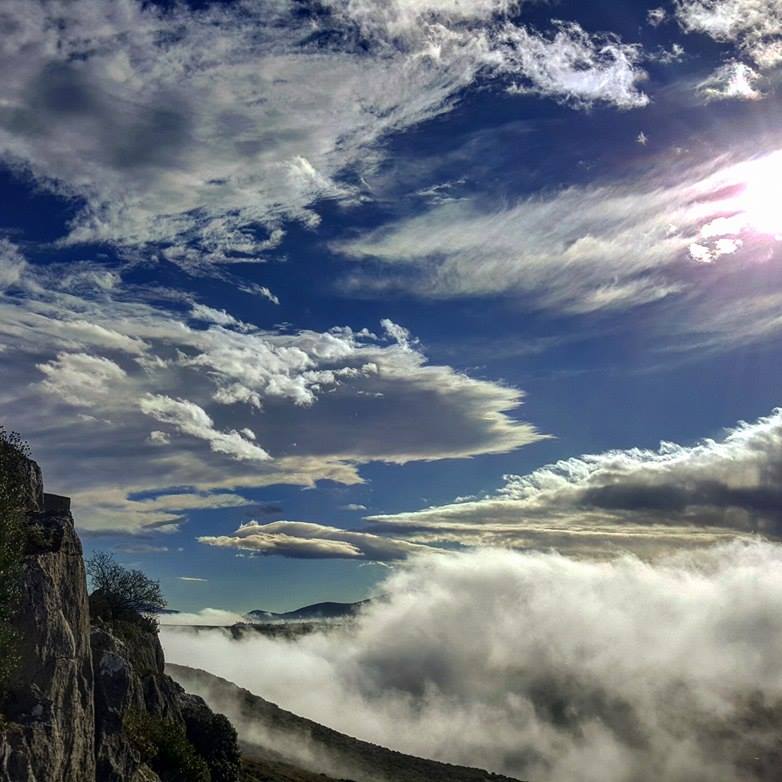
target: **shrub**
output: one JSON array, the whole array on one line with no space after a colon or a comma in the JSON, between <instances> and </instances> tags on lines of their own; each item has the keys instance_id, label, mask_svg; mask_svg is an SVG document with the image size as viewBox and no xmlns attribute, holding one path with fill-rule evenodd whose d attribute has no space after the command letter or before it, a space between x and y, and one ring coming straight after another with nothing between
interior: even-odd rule
<instances>
[{"instance_id":1,"label":"shrub","mask_svg":"<svg viewBox=\"0 0 782 782\"><path fill-rule=\"evenodd\" d=\"M0 701L5 696L8 685L19 663L18 654L16 650L17 637L11 621L16 611L20 596L26 513L25 476L28 448L17 434L8 432L0 425Z\"/></svg>"},{"instance_id":2,"label":"shrub","mask_svg":"<svg viewBox=\"0 0 782 782\"><path fill-rule=\"evenodd\" d=\"M125 568L117 563L112 555L106 552L94 552L86 562L86 568L94 590L91 596L91 607L95 611L95 615L110 619L131 619L145 613L153 613L165 607L166 601L162 594L159 582L149 578L140 570Z\"/></svg>"},{"instance_id":3,"label":"shrub","mask_svg":"<svg viewBox=\"0 0 782 782\"><path fill-rule=\"evenodd\" d=\"M209 768L206 762L198 753L188 738L183 727L170 720L145 714L130 714L125 721L125 731L131 743L138 751L143 759L160 777L165 782L213 782Z\"/></svg>"},{"instance_id":4,"label":"shrub","mask_svg":"<svg viewBox=\"0 0 782 782\"><path fill-rule=\"evenodd\" d=\"M202 706L185 709L185 715L187 737L207 763L211 773L212 782L236 782L240 769L240 754L236 731L225 715L212 713L206 706Z\"/></svg>"}]
</instances>

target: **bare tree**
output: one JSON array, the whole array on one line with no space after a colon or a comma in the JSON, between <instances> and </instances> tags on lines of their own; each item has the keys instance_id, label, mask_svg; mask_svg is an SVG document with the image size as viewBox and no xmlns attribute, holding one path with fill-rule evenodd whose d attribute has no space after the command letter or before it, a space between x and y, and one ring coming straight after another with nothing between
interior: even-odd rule
<instances>
[{"instance_id":1,"label":"bare tree","mask_svg":"<svg viewBox=\"0 0 782 782\"><path fill-rule=\"evenodd\" d=\"M116 618L131 613L155 613L166 606L166 601L162 594L159 582L153 580L137 569L128 569L117 563L112 554L105 552L94 552L86 562L87 571L93 586L93 596L99 595L101 603Z\"/></svg>"}]
</instances>

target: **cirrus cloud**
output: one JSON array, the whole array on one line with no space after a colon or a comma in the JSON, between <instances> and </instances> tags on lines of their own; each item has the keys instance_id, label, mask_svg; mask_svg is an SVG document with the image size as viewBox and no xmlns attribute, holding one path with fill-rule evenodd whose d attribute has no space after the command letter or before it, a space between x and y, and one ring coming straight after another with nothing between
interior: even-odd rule
<instances>
[{"instance_id":1,"label":"cirrus cloud","mask_svg":"<svg viewBox=\"0 0 782 782\"><path fill-rule=\"evenodd\" d=\"M644 105L640 49L611 35L589 34L575 23L559 24L550 35L527 28L517 21L520 2L397 2L328 0L309 12L293 1L231 2L194 9L182 4L169 9L135 0L107 5L99 0L8 0L0 11L6 35L0 52L0 67L7 76L0 88L0 156L15 169L60 194L81 199L83 205L71 225L66 242L110 242L124 246L156 245L168 260L193 269L226 262L257 261L281 243L287 221L315 227L320 219L314 205L329 199L352 204L368 197L354 174L373 167L382 156L381 144L386 137L450 110L463 90L492 79L584 108L598 101L624 108ZM258 292L274 300L266 288Z\"/></svg>"}]
</instances>

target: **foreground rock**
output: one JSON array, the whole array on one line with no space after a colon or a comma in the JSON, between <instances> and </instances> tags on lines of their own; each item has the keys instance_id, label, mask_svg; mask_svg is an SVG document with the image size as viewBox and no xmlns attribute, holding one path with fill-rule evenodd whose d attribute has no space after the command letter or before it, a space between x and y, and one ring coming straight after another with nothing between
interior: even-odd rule
<instances>
[{"instance_id":1,"label":"foreground rock","mask_svg":"<svg viewBox=\"0 0 782 782\"><path fill-rule=\"evenodd\" d=\"M15 782L66 782L95 779L93 689L89 618L82 551L66 499L44 494L40 470L35 463L29 461L26 478L28 524L22 570L23 585L16 627L18 633L20 664L1 709L8 723L0 736L0 780Z\"/></svg>"},{"instance_id":2,"label":"foreground rock","mask_svg":"<svg viewBox=\"0 0 782 782\"><path fill-rule=\"evenodd\" d=\"M212 712L201 698L188 694L164 672L165 661L154 623L136 614L110 620L91 615L82 552L67 498L44 494L40 469L29 459L22 465L26 516L21 556L21 600L13 622L18 639L16 647L20 660L10 687L0 702L0 782L235 782L239 772L239 754L235 732L227 719Z\"/></svg>"}]
</instances>

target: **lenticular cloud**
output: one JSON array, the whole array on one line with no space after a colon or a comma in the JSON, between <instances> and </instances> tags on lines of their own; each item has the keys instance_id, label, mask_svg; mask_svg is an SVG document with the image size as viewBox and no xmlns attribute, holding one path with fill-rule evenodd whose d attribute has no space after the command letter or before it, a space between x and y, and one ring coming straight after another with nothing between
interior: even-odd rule
<instances>
[{"instance_id":1,"label":"lenticular cloud","mask_svg":"<svg viewBox=\"0 0 782 782\"><path fill-rule=\"evenodd\" d=\"M651 564L630 557L609 562L574 561L560 555L490 550L416 559L394 572L382 586L383 598L374 602L352 630L317 633L292 643L257 637L236 641L219 631L196 635L180 628L163 628L167 659L211 671L303 715L360 738L414 754L491 769L538 782L711 782L774 779L780 764L778 740L782 720L782 546L759 542L714 547ZM252 726L239 725L240 732L251 736Z\"/></svg>"}]
</instances>

